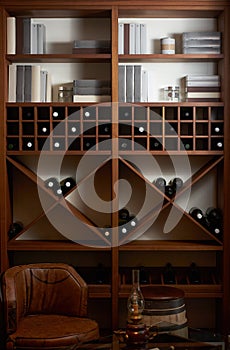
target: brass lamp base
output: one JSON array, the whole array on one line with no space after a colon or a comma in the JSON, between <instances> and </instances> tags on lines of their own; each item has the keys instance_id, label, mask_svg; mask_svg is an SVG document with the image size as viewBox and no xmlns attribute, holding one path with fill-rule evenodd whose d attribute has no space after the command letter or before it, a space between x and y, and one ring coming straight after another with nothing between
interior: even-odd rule
<instances>
[{"instance_id":1,"label":"brass lamp base","mask_svg":"<svg viewBox=\"0 0 230 350\"><path fill-rule=\"evenodd\" d=\"M145 345L147 344L149 337L149 333L147 328L145 324L143 323L127 323L126 330L125 339L126 337L126 342L127 346L132 348L136 348L141 349L139 348L145 349Z\"/></svg>"}]
</instances>

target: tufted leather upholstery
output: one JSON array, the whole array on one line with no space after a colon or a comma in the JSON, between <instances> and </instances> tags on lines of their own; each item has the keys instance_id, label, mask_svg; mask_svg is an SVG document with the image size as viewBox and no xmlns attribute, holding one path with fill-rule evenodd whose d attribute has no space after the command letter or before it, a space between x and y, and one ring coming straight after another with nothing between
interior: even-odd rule
<instances>
[{"instance_id":1,"label":"tufted leather upholstery","mask_svg":"<svg viewBox=\"0 0 230 350\"><path fill-rule=\"evenodd\" d=\"M93 320L87 318L87 306L88 290L87 285L77 272L71 266L60 263L41 263L37 264L32 264L16 266L8 269L4 274L2 280L2 285L7 338L7 349L70 349L80 342L90 341L99 338L99 332L98 324Z\"/></svg>"}]
</instances>

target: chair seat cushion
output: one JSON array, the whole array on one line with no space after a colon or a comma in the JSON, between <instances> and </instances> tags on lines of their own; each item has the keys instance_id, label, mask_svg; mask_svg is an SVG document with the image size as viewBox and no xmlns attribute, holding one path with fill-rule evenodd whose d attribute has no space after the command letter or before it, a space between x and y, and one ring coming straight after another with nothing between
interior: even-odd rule
<instances>
[{"instance_id":1,"label":"chair seat cushion","mask_svg":"<svg viewBox=\"0 0 230 350\"><path fill-rule=\"evenodd\" d=\"M86 318L82 318L70 316L56 315L43 315L30 315L23 318L20 321L16 332L10 335L10 340L14 342L16 346L25 347L49 347L62 346L76 344L96 339L99 337L99 333L98 324L93 320Z\"/></svg>"}]
</instances>

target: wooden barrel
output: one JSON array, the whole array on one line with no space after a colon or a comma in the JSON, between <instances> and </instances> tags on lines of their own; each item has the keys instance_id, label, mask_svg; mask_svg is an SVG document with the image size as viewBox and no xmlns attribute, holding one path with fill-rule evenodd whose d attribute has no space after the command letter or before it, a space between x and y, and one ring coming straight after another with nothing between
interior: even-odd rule
<instances>
[{"instance_id":1,"label":"wooden barrel","mask_svg":"<svg viewBox=\"0 0 230 350\"><path fill-rule=\"evenodd\" d=\"M186 308L184 300L184 292L178 288L165 286L142 286L141 290L145 300L145 307L143 313L142 312L143 317L142 321L148 326L156 326L159 333L168 333L178 335L184 337L188 337L188 331L186 313Z\"/></svg>"}]
</instances>

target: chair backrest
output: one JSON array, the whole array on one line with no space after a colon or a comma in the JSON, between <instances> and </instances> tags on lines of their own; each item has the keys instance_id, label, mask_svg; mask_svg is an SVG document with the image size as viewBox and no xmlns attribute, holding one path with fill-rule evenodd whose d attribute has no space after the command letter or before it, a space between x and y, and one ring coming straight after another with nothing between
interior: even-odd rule
<instances>
[{"instance_id":1,"label":"chair backrest","mask_svg":"<svg viewBox=\"0 0 230 350\"><path fill-rule=\"evenodd\" d=\"M87 310L88 288L85 282L72 266L61 263L40 263L36 264L32 264L16 266L8 269L3 275L2 282L2 286L4 306L6 322L7 334L16 330L19 319L24 316L30 314L56 314L74 316L79 316L83 317L87 315Z\"/></svg>"}]
</instances>

